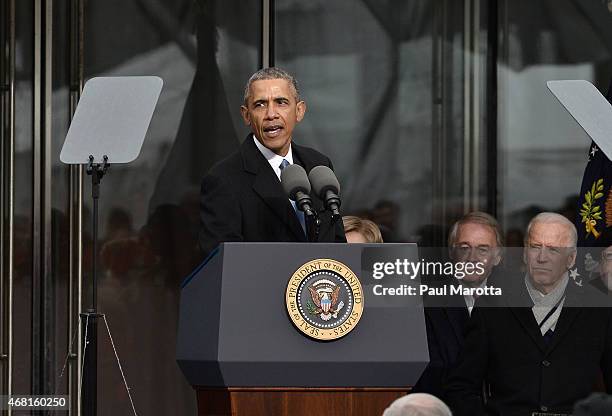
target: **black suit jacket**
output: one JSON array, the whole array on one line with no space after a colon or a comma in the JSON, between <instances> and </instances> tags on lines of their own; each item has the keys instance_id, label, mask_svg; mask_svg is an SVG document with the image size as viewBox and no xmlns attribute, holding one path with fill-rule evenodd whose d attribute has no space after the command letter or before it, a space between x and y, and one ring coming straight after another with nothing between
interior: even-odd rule
<instances>
[{"instance_id":1,"label":"black suit jacket","mask_svg":"<svg viewBox=\"0 0 612 416\"><path fill-rule=\"evenodd\" d=\"M199 244L203 254L208 255L220 242L307 242L306 236L291 204L271 166L256 146L251 135L248 135L239 150L214 166L202 181L200 208L201 225L199 237ZM314 208L319 211L322 223L318 242L346 242L342 221L331 224L331 214L323 209L323 202L311 194ZM315 166L322 165L332 168L331 160L313 149L292 143L293 161L303 167L307 173Z\"/></svg>"},{"instance_id":2,"label":"black suit jacket","mask_svg":"<svg viewBox=\"0 0 612 416\"><path fill-rule=\"evenodd\" d=\"M444 387L451 370L456 366L464 344L464 334L470 315L463 295L449 295L443 296L431 296L424 299L424 311L430 360L426 368L416 384L413 388L413 392L423 392L431 394L444 400L445 396ZM444 285L448 286L457 284L456 280L438 278L430 279L434 281L428 284L439 286ZM498 286L497 267L487 281L487 286Z\"/></svg>"},{"instance_id":3,"label":"black suit jacket","mask_svg":"<svg viewBox=\"0 0 612 416\"><path fill-rule=\"evenodd\" d=\"M447 398L456 416L469 415L530 415L532 411L571 413L574 402L588 396L596 384L601 370L609 393L612 380L612 317L610 308L586 307L584 291L570 279L563 308L550 343L546 345L532 312L532 303L522 278L517 278L512 287L504 287L503 300L498 297L481 298L467 325L465 343L457 366L448 379ZM483 404L482 390L483 380L488 388L487 403Z\"/></svg>"},{"instance_id":4,"label":"black suit jacket","mask_svg":"<svg viewBox=\"0 0 612 416\"><path fill-rule=\"evenodd\" d=\"M431 307L425 306L424 310L430 361L416 384L413 388L413 392L423 392L431 394L442 399L444 398L444 385L450 371L456 364L464 343L464 331L469 318L469 314L463 296L448 296L448 306L443 307L438 305Z\"/></svg>"}]
</instances>

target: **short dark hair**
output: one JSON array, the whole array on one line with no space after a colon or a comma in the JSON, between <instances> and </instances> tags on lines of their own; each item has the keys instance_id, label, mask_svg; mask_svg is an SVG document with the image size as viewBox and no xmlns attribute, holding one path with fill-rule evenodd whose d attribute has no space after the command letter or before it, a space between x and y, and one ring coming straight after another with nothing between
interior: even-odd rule
<instances>
[{"instance_id":1,"label":"short dark hair","mask_svg":"<svg viewBox=\"0 0 612 416\"><path fill-rule=\"evenodd\" d=\"M261 80L282 79L286 80L289 84L293 90L296 101L299 102L300 100L300 94L298 84L296 79L291 74L284 70L280 68L274 67L267 67L259 70L252 75L247 82L244 92L244 103L246 106L250 93L250 88L253 82Z\"/></svg>"}]
</instances>

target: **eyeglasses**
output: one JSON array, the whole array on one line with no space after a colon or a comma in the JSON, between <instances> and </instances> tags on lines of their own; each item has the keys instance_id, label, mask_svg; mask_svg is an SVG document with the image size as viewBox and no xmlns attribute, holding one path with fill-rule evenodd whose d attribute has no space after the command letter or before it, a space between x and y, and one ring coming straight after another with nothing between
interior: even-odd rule
<instances>
[{"instance_id":1,"label":"eyeglasses","mask_svg":"<svg viewBox=\"0 0 612 416\"><path fill-rule=\"evenodd\" d=\"M494 249L489 246L484 245L480 246L473 247L468 244L462 243L464 244L457 244L452 247L453 251L457 257L465 258L469 257L473 252L477 258L482 258L490 256Z\"/></svg>"}]
</instances>

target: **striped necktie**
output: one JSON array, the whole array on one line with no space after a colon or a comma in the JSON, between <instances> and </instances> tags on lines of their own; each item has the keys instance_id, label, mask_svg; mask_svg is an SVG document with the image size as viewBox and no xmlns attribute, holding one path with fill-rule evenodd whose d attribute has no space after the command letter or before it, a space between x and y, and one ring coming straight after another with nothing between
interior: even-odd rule
<instances>
[{"instance_id":1,"label":"striped necktie","mask_svg":"<svg viewBox=\"0 0 612 416\"><path fill-rule=\"evenodd\" d=\"M304 212L298 209L295 202L290 200L301 226L306 235L306 231L305 218ZM291 164L285 159L283 159L283 160L279 166L281 172L288 166Z\"/></svg>"}]
</instances>

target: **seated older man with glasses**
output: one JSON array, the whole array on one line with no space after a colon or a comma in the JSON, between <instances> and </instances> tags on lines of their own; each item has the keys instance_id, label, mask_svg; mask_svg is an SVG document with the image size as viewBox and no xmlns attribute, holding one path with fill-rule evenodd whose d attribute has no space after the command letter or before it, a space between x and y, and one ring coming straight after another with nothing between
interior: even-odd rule
<instances>
[{"instance_id":1,"label":"seated older man with glasses","mask_svg":"<svg viewBox=\"0 0 612 416\"><path fill-rule=\"evenodd\" d=\"M602 292L607 294L612 295L612 247L608 247L603 250L601 254L601 260L599 265L600 271L599 278L591 281L591 284Z\"/></svg>"},{"instance_id":2,"label":"seated older man with glasses","mask_svg":"<svg viewBox=\"0 0 612 416\"><path fill-rule=\"evenodd\" d=\"M425 313L430 362L412 391L429 393L444 398L443 387L450 370L455 366L464 343L463 333L476 300L472 294L449 294L442 296L432 296L425 299ZM485 212L471 212L459 219L450 229L448 241L450 258L455 263L466 263L479 264L480 268L473 268L472 272L464 274L461 279L446 280L444 284L474 288L482 288L491 284L494 279L493 270L501 262L503 238L501 228L495 218ZM439 279L440 275L432 278Z\"/></svg>"},{"instance_id":3,"label":"seated older man with glasses","mask_svg":"<svg viewBox=\"0 0 612 416\"><path fill-rule=\"evenodd\" d=\"M526 272L523 276L505 276L502 285L504 292L502 297L482 297L473 312L465 333L465 344L457 366L450 376L447 385L448 401L455 415L570 415L575 402L589 396L602 373L608 393L612 392L612 309L592 303L593 298L585 295L586 289L569 277L568 271L575 265L577 234L575 226L563 216L553 213L542 213L533 218L527 229L523 256Z\"/></svg>"},{"instance_id":4,"label":"seated older man with glasses","mask_svg":"<svg viewBox=\"0 0 612 416\"><path fill-rule=\"evenodd\" d=\"M488 284L494 268L500 264L502 257L503 238L501 228L495 218L483 212L472 212L464 216L452 226L449 235L449 245L451 260L456 263L469 263L480 265L472 269L472 273L467 273L455 283L469 287L483 287ZM473 296L465 294L464 298L468 313L471 313L475 300Z\"/></svg>"}]
</instances>

